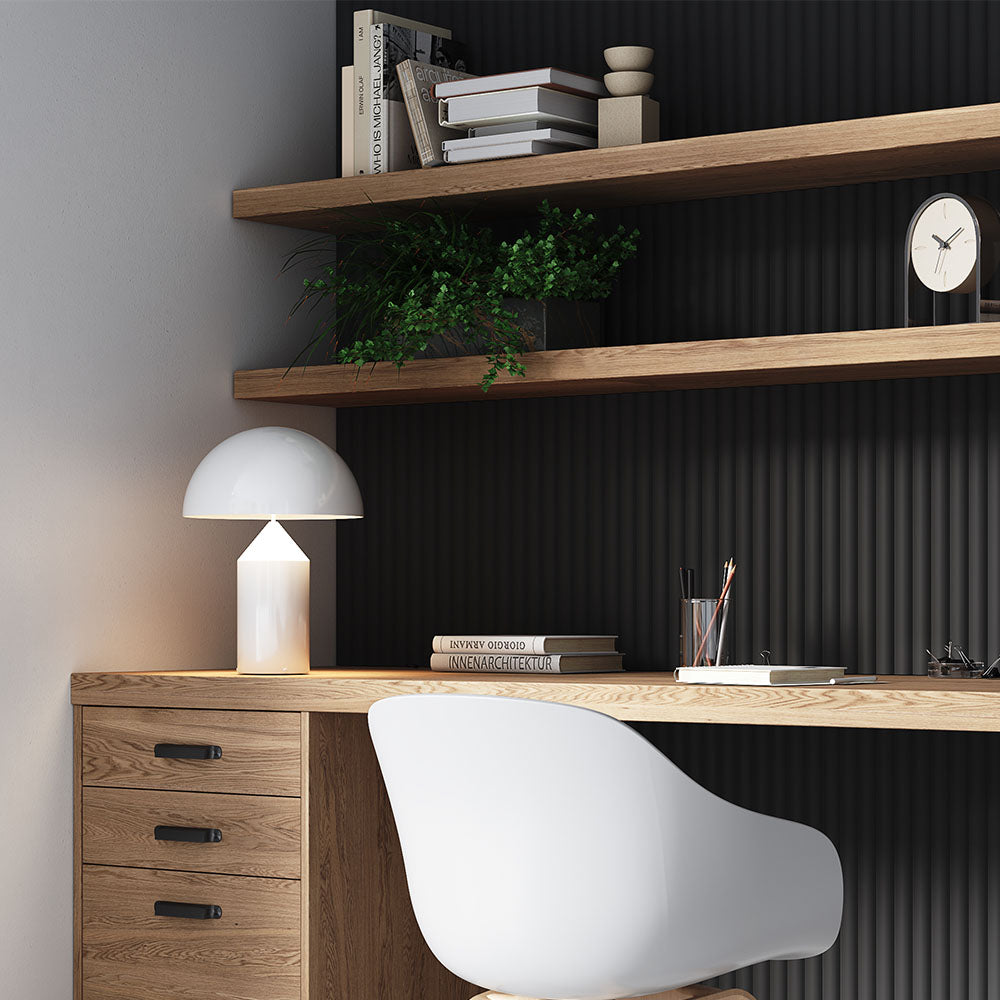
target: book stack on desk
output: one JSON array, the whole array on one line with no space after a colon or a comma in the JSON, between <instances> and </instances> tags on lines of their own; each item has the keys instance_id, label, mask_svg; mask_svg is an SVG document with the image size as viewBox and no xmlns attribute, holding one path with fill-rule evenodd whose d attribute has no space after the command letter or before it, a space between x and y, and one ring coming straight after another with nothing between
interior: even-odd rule
<instances>
[{"instance_id":1,"label":"book stack on desk","mask_svg":"<svg viewBox=\"0 0 1000 1000\"><path fill-rule=\"evenodd\" d=\"M617 636L559 635L440 635L434 637L430 666L432 670L461 672L470 671L517 673L585 673L622 671L622 655L616 651Z\"/></svg>"},{"instance_id":2,"label":"book stack on desk","mask_svg":"<svg viewBox=\"0 0 1000 1000\"><path fill-rule=\"evenodd\" d=\"M438 102L439 122L442 127L465 132L464 136L443 140L442 147L444 163L455 163L514 157L596 147L598 98L606 96L603 84L595 79L551 67L435 84L433 93Z\"/></svg>"}]
</instances>

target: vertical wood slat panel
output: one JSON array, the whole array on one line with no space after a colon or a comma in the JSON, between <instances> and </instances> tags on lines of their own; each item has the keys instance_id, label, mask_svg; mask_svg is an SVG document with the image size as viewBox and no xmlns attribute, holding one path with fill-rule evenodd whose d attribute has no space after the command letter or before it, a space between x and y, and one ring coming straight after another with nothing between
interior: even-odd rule
<instances>
[{"instance_id":1,"label":"vertical wood slat panel","mask_svg":"<svg viewBox=\"0 0 1000 1000\"><path fill-rule=\"evenodd\" d=\"M979 656L1000 654L1000 375L951 379L352 410L340 413L339 442L365 493L367 517L339 530L340 663L425 664L432 633L447 631L617 632L631 668L670 667L677 657L677 566L694 565L706 590L715 588L720 561L732 552L740 564L731 626L736 652L749 659L766 646L780 659L843 663L861 672L923 673L926 648L955 638ZM987 855L1000 826L1000 777L988 767L994 736L680 726L648 726L641 729L697 780L735 802L816 825L835 839L844 861L847 893L842 938L830 954L805 962L756 967L723 978L771 1000L996 1000L1000 995L1000 864ZM977 2L473 2L394 3L394 12L452 26L482 73L544 64L600 74L605 44L651 43L665 138L1000 101L1000 64L989 48L1000 30L1000 4ZM891 326L901 323L900 247L910 213L927 195L941 190L980 194L1000 205L1000 177L990 173L627 209L601 218L642 229L641 253L604 309L609 343L620 344ZM350 6L341 4L340 62L349 62ZM954 72L927 70L943 57Z\"/></svg>"}]
</instances>

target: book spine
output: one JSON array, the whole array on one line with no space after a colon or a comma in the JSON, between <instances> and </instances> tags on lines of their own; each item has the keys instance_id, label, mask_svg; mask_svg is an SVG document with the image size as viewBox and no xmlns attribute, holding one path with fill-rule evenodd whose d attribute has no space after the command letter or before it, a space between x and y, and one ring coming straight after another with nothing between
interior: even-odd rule
<instances>
[{"instance_id":1,"label":"book spine","mask_svg":"<svg viewBox=\"0 0 1000 1000\"><path fill-rule=\"evenodd\" d=\"M387 172L387 109L384 97L384 24L372 24L369 31L370 69L370 112L368 116L367 157L370 173L375 174Z\"/></svg>"},{"instance_id":2,"label":"book spine","mask_svg":"<svg viewBox=\"0 0 1000 1000\"><path fill-rule=\"evenodd\" d=\"M453 672L476 671L523 673L560 673L560 655L484 654L436 653L431 656L430 665L432 670Z\"/></svg>"},{"instance_id":3,"label":"book spine","mask_svg":"<svg viewBox=\"0 0 1000 1000\"><path fill-rule=\"evenodd\" d=\"M433 653L444 653L525 654L532 655L545 653L546 636L510 636L442 635L434 637L432 645Z\"/></svg>"},{"instance_id":4,"label":"book spine","mask_svg":"<svg viewBox=\"0 0 1000 1000\"><path fill-rule=\"evenodd\" d=\"M354 87L355 75L353 66L343 66L341 72L341 175L346 177L355 175L354 151Z\"/></svg>"},{"instance_id":5,"label":"book spine","mask_svg":"<svg viewBox=\"0 0 1000 1000\"><path fill-rule=\"evenodd\" d=\"M353 113L354 175L370 173L369 150L369 121L371 94L371 81L369 37L373 10L361 10L354 13L353 36L354 74Z\"/></svg>"},{"instance_id":6,"label":"book spine","mask_svg":"<svg viewBox=\"0 0 1000 1000\"><path fill-rule=\"evenodd\" d=\"M422 167L434 166L437 160L425 119L423 107L412 64L409 60L397 66L396 70L403 96L407 114Z\"/></svg>"}]
</instances>

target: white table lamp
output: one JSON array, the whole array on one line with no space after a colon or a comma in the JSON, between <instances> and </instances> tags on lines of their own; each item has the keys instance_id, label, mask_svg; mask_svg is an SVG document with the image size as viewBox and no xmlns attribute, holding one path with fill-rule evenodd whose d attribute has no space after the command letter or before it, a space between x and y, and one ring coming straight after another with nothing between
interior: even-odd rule
<instances>
[{"instance_id":1,"label":"white table lamp","mask_svg":"<svg viewBox=\"0 0 1000 1000\"><path fill-rule=\"evenodd\" d=\"M306 432L282 427L261 427L238 433L218 444L199 464L189 482L183 504L183 516L194 518L260 520L269 521L237 561L237 672L257 674L300 674L309 672L309 560L277 520L305 520L362 518L363 506L359 488L347 464L333 449Z\"/></svg>"}]
</instances>

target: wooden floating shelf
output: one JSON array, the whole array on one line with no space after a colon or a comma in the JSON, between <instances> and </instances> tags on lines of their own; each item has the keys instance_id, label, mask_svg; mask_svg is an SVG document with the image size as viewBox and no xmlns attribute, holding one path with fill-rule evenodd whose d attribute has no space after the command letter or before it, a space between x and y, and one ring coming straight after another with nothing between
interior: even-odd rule
<instances>
[{"instance_id":1,"label":"wooden floating shelf","mask_svg":"<svg viewBox=\"0 0 1000 1000\"><path fill-rule=\"evenodd\" d=\"M478 385L487 364L480 356L411 361L401 371L386 363L359 371L355 366L327 365L294 368L237 371L234 376L234 395L237 399L346 407L496 399L869 380L1000 372L1000 322L932 327L919 327L538 352L524 356L527 373L524 379L503 374L485 395Z\"/></svg>"},{"instance_id":2,"label":"wooden floating shelf","mask_svg":"<svg viewBox=\"0 0 1000 1000\"><path fill-rule=\"evenodd\" d=\"M364 713L380 698L409 693L460 693L508 696L576 704L628 721L640 721L1000 732L1000 681L940 679L886 675L876 684L851 686L779 687L692 685L675 683L670 672L559 676L435 673L427 669L314 669L309 675L270 676L238 675L233 671L198 671L72 674L72 702L77 705L319 712Z\"/></svg>"},{"instance_id":3,"label":"wooden floating shelf","mask_svg":"<svg viewBox=\"0 0 1000 1000\"><path fill-rule=\"evenodd\" d=\"M638 146L585 150L543 156L236 190L233 194L233 217L305 229L343 233L362 230L371 218L405 214L419 207L465 211L481 216L531 212L544 197L561 206L592 208L680 201L997 169L1000 164L1000 103L657 142Z\"/></svg>"}]
</instances>

